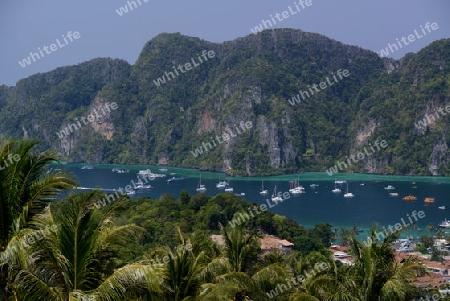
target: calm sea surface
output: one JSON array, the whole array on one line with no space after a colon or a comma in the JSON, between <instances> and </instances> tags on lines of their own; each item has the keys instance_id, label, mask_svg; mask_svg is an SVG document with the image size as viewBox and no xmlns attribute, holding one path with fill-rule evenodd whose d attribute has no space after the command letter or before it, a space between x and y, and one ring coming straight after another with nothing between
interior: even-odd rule
<instances>
[{"instance_id":1,"label":"calm sea surface","mask_svg":"<svg viewBox=\"0 0 450 301\"><path fill-rule=\"evenodd\" d=\"M335 228L350 228L355 226L364 231L359 237L365 237L369 228L375 223L387 228L401 222L402 217L406 223L413 211L424 211L425 216L417 221L418 230L411 229L403 232L402 236L411 235L415 237L425 234L432 234L424 228L432 222L437 230L439 223L446 218L450 218L450 178L438 177L409 177L354 174L341 174L331 177L324 173L303 173L305 174L258 178L229 178L230 184L234 189L234 193L245 193L244 200L260 204L267 204L266 198L270 197L276 185L278 192L287 192L289 188L289 181L299 178L301 185L305 187L306 193L291 197L278 205L269 209L273 212L294 219L300 224L308 228L320 223L328 222ZM130 198L134 199L142 196L158 198L165 193L169 193L177 199L183 189L195 195L201 172L202 183L207 187L206 195L215 195L223 190L217 189L215 184L220 180L227 180L226 176L221 173L203 172L197 170L156 166L142 166L94 165L94 170L80 169L84 165L76 164L64 164L55 166L73 173L78 179L80 187L89 188L100 188L107 191L124 187L137 179L137 172L141 169L150 168L152 172L168 174L166 178L157 178L149 183L154 187L149 190L139 190ZM335 178L339 180L348 180L348 190L356 196L348 199L342 197L346 190L346 185L338 185L343 192L339 194L332 193ZM111 171L114 167L128 169L130 173L117 174ZM417 202L406 202L401 199L407 195L413 195L417 197ZM264 188L269 190L269 194L265 197L260 195L262 181L264 181ZM185 178L182 180L168 184L166 180L174 176ZM435 203L429 204L424 203L425 197L435 197ZM383 188L388 185L392 185L396 188L390 191ZM400 196L394 197L389 196L389 192L397 192ZM446 210L440 210L438 206L446 206ZM309 187L312 184L319 184L316 188Z\"/></svg>"}]
</instances>

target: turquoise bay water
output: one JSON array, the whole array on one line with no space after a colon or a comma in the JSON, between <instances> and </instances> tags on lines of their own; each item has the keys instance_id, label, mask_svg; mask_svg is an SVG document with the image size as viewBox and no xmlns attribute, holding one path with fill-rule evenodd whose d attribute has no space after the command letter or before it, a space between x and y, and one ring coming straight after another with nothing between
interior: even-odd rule
<instances>
[{"instance_id":1,"label":"turquoise bay water","mask_svg":"<svg viewBox=\"0 0 450 301\"><path fill-rule=\"evenodd\" d=\"M450 218L450 200L448 196L450 189L450 178L438 177L421 177L391 176L356 174L341 174L331 177L324 173L303 173L305 174L252 178L229 178L230 184L234 189L234 193L245 193L244 199L252 203L261 204L267 204L266 198L270 198L276 184L278 192L287 192L289 188L289 181L299 178L301 185L305 187L306 193L292 197L269 209L273 212L294 219L300 224L308 228L320 223L330 223L335 228L351 228L355 226L364 231L359 237L361 239L366 236L368 229L375 223L387 228L401 222L409 222L408 215L411 216L413 211L423 211L426 216L417 220L417 226L420 230L411 229L403 232L402 236L411 235L415 237L425 234L432 234L424 228L432 222L437 230L439 223L446 218ZM227 179L224 173L202 172L197 170L156 166L139 166L97 165L91 170L82 170L80 164L57 165L59 167L74 173L78 179L81 187L94 188L101 188L106 190L124 188L136 179L138 170L150 168L154 173L163 173L168 175L163 179L158 178L149 182L154 188L147 190L139 190L131 198L146 196L153 198L159 198L163 193L168 193L178 198L181 190L185 189L195 195L200 173L202 177L202 182L207 188L206 194L213 195L223 191L216 188L215 184L220 180ZM332 193L335 179L348 181L349 191L353 193L355 197L347 199L342 196L346 189L346 185L338 185L343 193L337 194ZM176 182L167 184L167 179L171 177L170 173L186 179ZM111 171L113 167L129 169L130 173L118 174ZM261 183L264 179L264 188L269 190L269 194L265 197L259 195ZM406 202L401 199L406 195L413 195L417 197L417 202ZM432 204L424 204L425 197L434 197L436 202ZM394 185L396 190L387 190L383 188L388 185ZM396 197L389 196L389 192L396 192L400 195ZM309 186L314 183L320 185L315 188ZM446 206L446 210L440 210L438 206ZM158 169L168 169L162 172Z\"/></svg>"}]
</instances>

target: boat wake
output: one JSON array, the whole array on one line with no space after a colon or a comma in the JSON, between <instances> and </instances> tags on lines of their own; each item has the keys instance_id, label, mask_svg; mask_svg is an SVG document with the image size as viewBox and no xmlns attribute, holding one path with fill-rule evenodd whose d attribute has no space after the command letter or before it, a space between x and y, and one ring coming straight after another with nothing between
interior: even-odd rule
<instances>
[{"instance_id":1,"label":"boat wake","mask_svg":"<svg viewBox=\"0 0 450 301\"><path fill-rule=\"evenodd\" d=\"M115 191L115 189L111 189L99 187L77 187L74 189L81 190L98 190L98 189L102 191Z\"/></svg>"}]
</instances>

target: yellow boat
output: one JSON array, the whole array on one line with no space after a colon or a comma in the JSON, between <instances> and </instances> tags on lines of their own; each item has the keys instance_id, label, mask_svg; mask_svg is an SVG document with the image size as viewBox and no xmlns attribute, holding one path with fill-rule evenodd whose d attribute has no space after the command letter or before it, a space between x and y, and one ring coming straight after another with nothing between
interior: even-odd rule
<instances>
[{"instance_id":1,"label":"yellow boat","mask_svg":"<svg viewBox=\"0 0 450 301\"><path fill-rule=\"evenodd\" d=\"M405 201L415 201L418 199L414 196L408 195L410 196L406 196L402 199Z\"/></svg>"},{"instance_id":2,"label":"yellow boat","mask_svg":"<svg viewBox=\"0 0 450 301\"><path fill-rule=\"evenodd\" d=\"M435 201L435 199L430 197L426 197L428 198L425 198L424 202L427 203L434 203Z\"/></svg>"}]
</instances>

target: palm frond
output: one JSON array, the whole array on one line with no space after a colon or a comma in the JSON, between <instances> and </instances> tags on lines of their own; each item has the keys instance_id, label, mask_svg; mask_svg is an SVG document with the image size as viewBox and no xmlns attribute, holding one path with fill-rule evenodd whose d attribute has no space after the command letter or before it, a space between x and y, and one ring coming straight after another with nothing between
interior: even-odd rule
<instances>
[{"instance_id":1,"label":"palm frond","mask_svg":"<svg viewBox=\"0 0 450 301\"><path fill-rule=\"evenodd\" d=\"M204 267L203 271L201 271L200 276L203 281L207 283L210 282L212 283L218 276L229 273L232 271L232 267L226 257L217 257L219 258L215 258L211 261Z\"/></svg>"},{"instance_id":2,"label":"palm frond","mask_svg":"<svg viewBox=\"0 0 450 301\"><path fill-rule=\"evenodd\" d=\"M241 293L246 291L251 292L259 291L258 292L259 295L261 293L255 286L252 279L246 273L238 272L231 272L217 277L217 283L211 283L202 285L200 291L199 300L232 300L237 293ZM218 298L220 299L213 299Z\"/></svg>"},{"instance_id":3,"label":"palm frond","mask_svg":"<svg viewBox=\"0 0 450 301\"><path fill-rule=\"evenodd\" d=\"M101 230L98 235L96 242L95 251L105 250L107 248L111 246L123 245L131 242L135 242L141 237L145 234L145 229L141 227L131 224L126 225L122 226L116 226L109 224L106 226L101 227Z\"/></svg>"},{"instance_id":4,"label":"palm frond","mask_svg":"<svg viewBox=\"0 0 450 301\"><path fill-rule=\"evenodd\" d=\"M110 276L97 288L93 294L95 296L95 300L99 301L122 300L127 300L127 297L133 296L138 296L147 292L160 294L163 292L161 288L162 278L162 269L155 269L155 266L151 266L137 263L138 264L129 264L119 269Z\"/></svg>"},{"instance_id":5,"label":"palm frond","mask_svg":"<svg viewBox=\"0 0 450 301\"><path fill-rule=\"evenodd\" d=\"M269 266L267 266L257 271L252 277L253 282L257 285L260 290L265 291L269 290L275 286L278 283L286 282L288 276L285 270L278 264L276 263Z\"/></svg>"},{"instance_id":6,"label":"palm frond","mask_svg":"<svg viewBox=\"0 0 450 301\"><path fill-rule=\"evenodd\" d=\"M226 301L233 300L236 294L241 290L238 286L231 284L225 284L227 285L220 284L216 284L209 283L202 285L200 295L199 293L198 300L201 301Z\"/></svg>"},{"instance_id":7,"label":"palm frond","mask_svg":"<svg viewBox=\"0 0 450 301\"><path fill-rule=\"evenodd\" d=\"M22 270L17 275L14 280L13 289L20 298L22 300L38 301L42 300L57 301L62 301L66 300L65 294L63 292L62 288L52 287L48 285L40 279L28 271Z\"/></svg>"},{"instance_id":8,"label":"palm frond","mask_svg":"<svg viewBox=\"0 0 450 301\"><path fill-rule=\"evenodd\" d=\"M25 139L20 141L1 140L0 145L0 156L8 159L9 165L0 171L0 250L5 247L10 236L21 229L27 226L28 222L46 206L58 197L61 193L75 186L74 177L63 171L53 171L49 168L50 164L56 160L57 156L53 153L48 151L37 154L32 153L32 148L39 142Z\"/></svg>"},{"instance_id":9,"label":"palm frond","mask_svg":"<svg viewBox=\"0 0 450 301\"><path fill-rule=\"evenodd\" d=\"M320 301L320 300L306 293L295 293L289 297L289 301Z\"/></svg>"}]
</instances>

